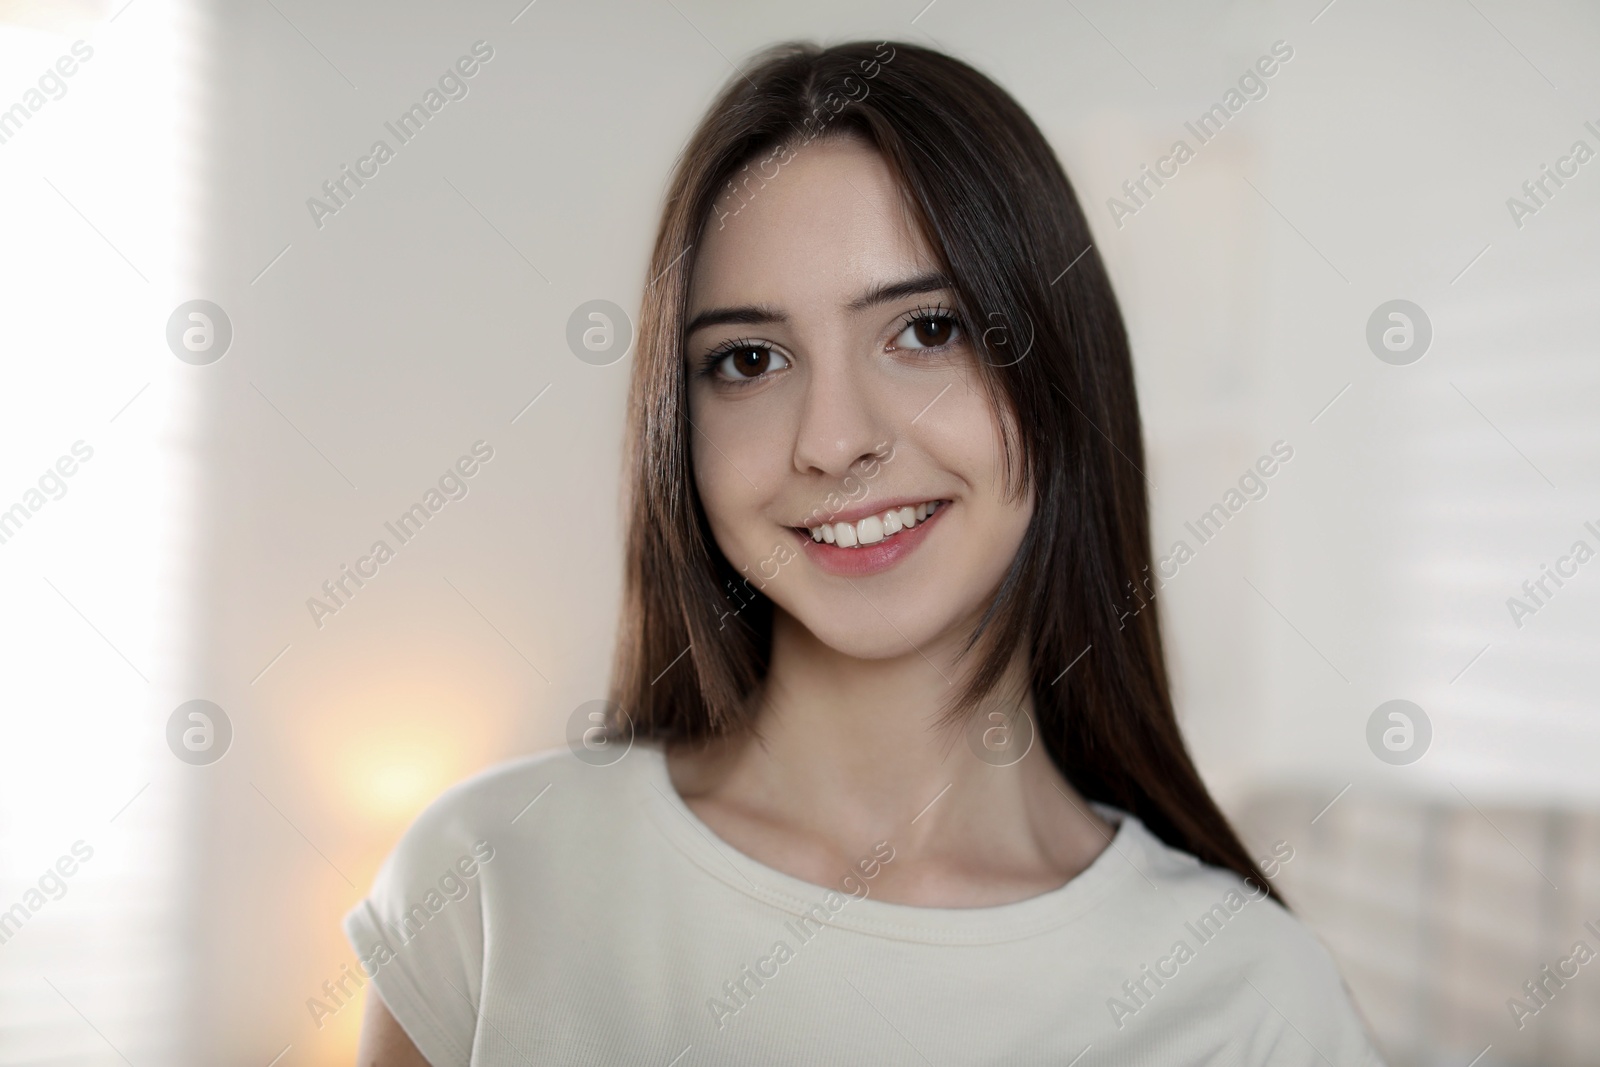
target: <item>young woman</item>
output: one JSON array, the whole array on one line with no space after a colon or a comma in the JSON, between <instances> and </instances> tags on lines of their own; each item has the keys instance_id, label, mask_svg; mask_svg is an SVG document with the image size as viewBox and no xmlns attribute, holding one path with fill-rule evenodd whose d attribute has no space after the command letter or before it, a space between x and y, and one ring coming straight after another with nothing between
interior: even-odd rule
<instances>
[{"instance_id":1,"label":"young woman","mask_svg":"<svg viewBox=\"0 0 1600 1067\"><path fill-rule=\"evenodd\" d=\"M1155 611L1146 597L1150 559L1140 431L1129 350L1117 303L1070 184L1041 132L1002 89L958 60L903 42L772 48L732 79L694 135L674 174L650 266L632 378L626 603L610 707L572 747L498 766L447 792L408 831L345 926L370 981L362 1064L571 1064L1378 1064L1329 956L1279 902L1269 880L1295 854L1293 841L1253 859L1208 794L1175 726Z\"/></svg>"}]
</instances>

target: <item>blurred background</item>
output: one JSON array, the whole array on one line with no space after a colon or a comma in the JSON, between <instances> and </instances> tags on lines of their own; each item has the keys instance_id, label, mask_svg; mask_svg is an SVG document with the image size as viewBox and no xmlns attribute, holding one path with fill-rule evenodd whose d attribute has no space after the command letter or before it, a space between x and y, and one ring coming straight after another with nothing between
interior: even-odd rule
<instances>
[{"instance_id":1,"label":"blurred background","mask_svg":"<svg viewBox=\"0 0 1600 1067\"><path fill-rule=\"evenodd\" d=\"M1077 189L1130 324L1144 415L1163 615L1184 727L1202 771L1259 856L1281 840L1295 851L1278 884L1335 954L1389 1061L1400 1066L1600 1063L1600 962L1535 1001L1524 987L1583 943L1600 951L1600 744L1595 683L1600 593L1600 358L1600 229L1600 11L1576 0L975 3L957 0L749 5L713 0L317 4L306 0L0 0L0 658L0 1064L332 1065L352 1062L361 997L319 1017L306 1004L355 961L338 927L406 825L442 788L496 761L558 745L574 708L604 694L620 585L619 468L628 359L581 360L567 342L569 319L590 300L636 310L668 168L734 63L775 39L896 39L943 47L996 77L1045 129ZM493 456L403 545L386 530L480 442ZM426 118L391 130L450 70L468 68ZM359 562L379 538L397 550L382 564ZM1277 447L1272 477L1247 477Z\"/></svg>"}]
</instances>

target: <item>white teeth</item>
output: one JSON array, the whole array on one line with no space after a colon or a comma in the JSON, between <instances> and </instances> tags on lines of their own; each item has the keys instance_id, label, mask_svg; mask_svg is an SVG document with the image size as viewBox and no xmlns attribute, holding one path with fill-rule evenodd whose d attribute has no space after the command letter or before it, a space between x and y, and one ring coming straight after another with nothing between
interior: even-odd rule
<instances>
[{"instance_id":1,"label":"white teeth","mask_svg":"<svg viewBox=\"0 0 1600 1067\"><path fill-rule=\"evenodd\" d=\"M904 530L910 529L926 519L939 508L941 502L933 501L912 506L908 505L888 510L878 515L867 516L854 523L841 522L824 524L808 528L813 540L822 543L834 544L846 548L875 544Z\"/></svg>"}]
</instances>

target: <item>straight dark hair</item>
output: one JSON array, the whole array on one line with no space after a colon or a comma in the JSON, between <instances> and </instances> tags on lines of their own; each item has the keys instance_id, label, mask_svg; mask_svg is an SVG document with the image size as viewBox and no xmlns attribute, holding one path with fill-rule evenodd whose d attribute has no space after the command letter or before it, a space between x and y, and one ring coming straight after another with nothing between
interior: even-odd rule
<instances>
[{"instance_id":1,"label":"straight dark hair","mask_svg":"<svg viewBox=\"0 0 1600 1067\"><path fill-rule=\"evenodd\" d=\"M853 42L826 48L798 41L768 48L730 79L687 144L671 178L641 308L628 407L625 596L612 684L613 714L626 713L635 735L676 744L750 729L747 699L766 675L772 632L772 603L753 591L716 546L692 478L683 331L695 249L706 226L724 225L806 145L822 137L857 136L880 151L953 287L991 401L1016 427L1004 442L1008 493L1036 489L1035 512L1014 561L961 655L982 647L979 663L947 709L946 724L971 717L1003 678L1018 649L1025 650L1040 740L1065 778L1086 797L1131 812L1166 843L1277 893L1261 876L1191 762L1174 715L1156 610L1149 602L1151 557L1140 423L1129 346L1118 304L1069 180L1038 127L1003 89L969 65L932 49L901 42Z\"/></svg>"}]
</instances>

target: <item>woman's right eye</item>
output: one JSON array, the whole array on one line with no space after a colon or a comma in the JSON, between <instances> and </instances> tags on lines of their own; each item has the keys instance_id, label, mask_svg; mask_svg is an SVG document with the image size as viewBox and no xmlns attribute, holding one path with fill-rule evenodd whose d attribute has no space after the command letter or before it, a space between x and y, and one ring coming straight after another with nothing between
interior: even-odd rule
<instances>
[{"instance_id":1,"label":"woman's right eye","mask_svg":"<svg viewBox=\"0 0 1600 1067\"><path fill-rule=\"evenodd\" d=\"M744 343L731 348L722 348L708 356L708 370L721 380L733 384L748 384L773 371L785 369L789 366L788 360L780 353L766 345Z\"/></svg>"}]
</instances>

